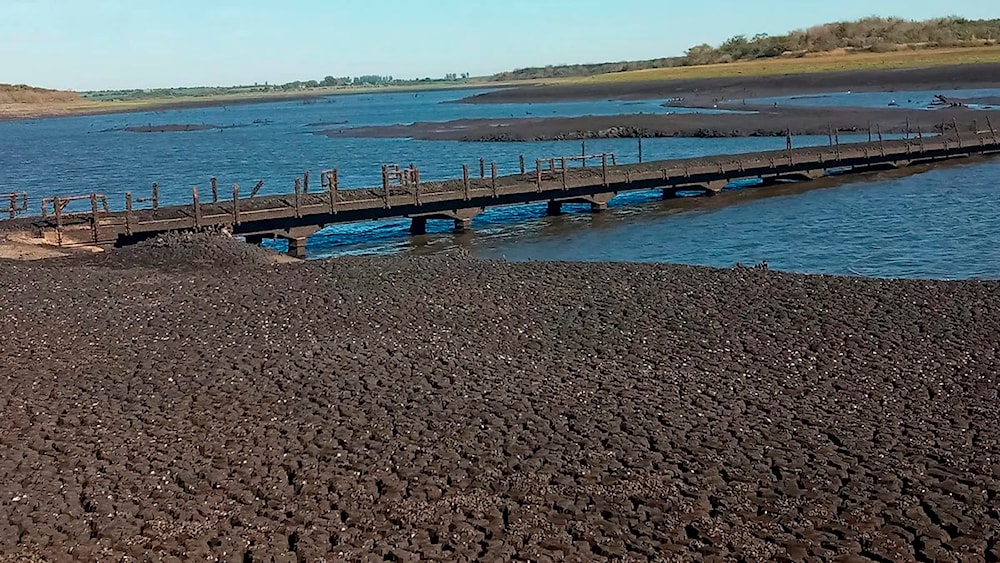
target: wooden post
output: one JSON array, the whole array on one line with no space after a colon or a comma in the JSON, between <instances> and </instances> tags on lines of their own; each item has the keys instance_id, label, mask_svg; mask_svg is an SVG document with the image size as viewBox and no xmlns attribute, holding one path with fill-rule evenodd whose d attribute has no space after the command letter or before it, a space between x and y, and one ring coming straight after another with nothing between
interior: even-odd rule
<instances>
[{"instance_id":1,"label":"wooden post","mask_svg":"<svg viewBox=\"0 0 1000 563\"><path fill-rule=\"evenodd\" d=\"M834 129L834 135L836 146L836 157L838 161L841 160L841 155L839 139L839 127Z\"/></svg>"},{"instance_id":2,"label":"wooden post","mask_svg":"<svg viewBox=\"0 0 1000 563\"><path fill-rule=\"evenodd\" d=\"M126 205L125 224L126 235L131 236L132 232L131 229L131 225L133 210L133 199L132 192L125 192Z\"/></svg>"},{"instance_id":3,"label":"wooden post","mask_svg":"<svg viewBox=\"0 0 1000 563\"><path fill-rule=\"evenodd\" d=\"M608 187L608 176L607 159L607 155L603 153L602 158L602 174L603 186Z\"/></svg>"},{"instance_id":4,"label":"wooden post","mask_svg":"<svg viewBox=\"0 0 1000 563\"><path fill-rule=\"evenodd\" d=\"M953 118L953 126L957 139L959 148L963 148L963 142L957 122L957 118Z\"/></svg>"},{"instance_id":5,"label":"wooden post","mask_svg":"<svg viewBox=\"0 0 1000 563\"><path fill-rule=\"evenodd\" d=\"M586 141L582 139L581 144L581 167L585 168L586 166L586 154L587 156L586 147Z\"/></svg>"},{"instance_id":6,"label":"wooden post","mask_svg":"<svg viewBox=\"0 0 1000 563\"><path fill-rule=\"evenodd\" d=\"M218 202L218 186L216 177L212 177L210 181L212 193L212 203L214 204Z\"/></svg>"},{"instance_id":7,"label":"wooden post","mask_svg":"<svg viewBox=\"0 0 1000 563\"><path fill-rule=\"evenodd\" d=\"M233 204L234 226L240 224L239 196L239 189L238 184L234 183L233 188Z\"/></svg>"},{"instance_id":8,"label":"wooden post","mask_svg":"<svg viewBox=\"0 0 1000 563\"><path fill-rule=\"evenodd\" d=\"M414 201L415 205L419 206L421 205L420 192L420 185L419 170L411 162L410 169L410 174L411 180L413 184L414 194Z\"/></svg>"},{"instance_id":9,"label":"wooden post","mask_svg":"<svg viewBox=\"0 0 1000 563\"><path fill-rule=\"evenodd\" d=\"M97 193L91 193L90 197L92 214L92 232L93 240L95 243L99 241L98 234L98 210Z\"/></svg>"},{"instance_id":10,"label":"wooden post","mask_svg":"<svg viewBox=\"0 0 1000 563\"><path fill-rule=\"evenodd\" d=\"M870 121L868 123L868 142L871 143L873 139L872 138L872 125Z\"/></svg>"},{"instance_id":11,"label":"wooden post","mask_svg":"<svg viewBox=\"0 0 1000 563\"><path fill-rule=\"evenodd\" d=\"M616 158L616 154L615 153L611 153L612 166L617 166Z\"/></svg>"},{"instance_id":12,"label":"wooden post","mask_svg":"<svg viewBox=\"0 0 1000 563\"><path fill-rule=\"evenodd\" d=\"M296 177L294 181L294 203L295 217L297 218L301 217L300 209L301 187L301 178Z\"/></svg>"},{"instance_id":13,"label":"wooden post","mask_svg":"<svg viewBox=\"0 0 1000 563\"><path fill-rule=\"evenodd\" d=\"M480 168L480 177L481 179L485 179L485 160L484 158L480 158L479 162Z\"/></svg>"},{"instance_id":14,"label":"wooden post","mask_svg":"<svg viewBox=\"0 0 1000 563\"><path fill-rule=\"evenodd\" d=\"M563 159L563 164L561 172L561 179L563 191L568 189L567 178L567 172L565 164L565 159Z\"/></svg>"},{"instance_id":15,"label":"wooden post","mask_svg":"<svg viewBox=\"0 0 1000 563\"><path fill-rule=\"evenodd\" d=\"M910 124L909 117L907 117L905 127L906 127L905 136L905 140L907 141L907 145L910 138Z\"/></svg>"},{"instance_id":16,"label":"wooden post","mask_svg":"<svg viewBox=\"0 0 1000 563\"><path fill-rule=\"evenodd\" d=\"M832 125L828 125L828 132L829 146L833 146L834 142L833 141L833 136Z\"/></svg>"},{"instance_id":17,"label":"wooden post","mask_svg":"<svg viewBox=\"0 0 1000 563\"><path fill-rule=\"evenodd\" d=\"M152 207L154 211L159 209L159 188L158 183L154 182L152 188Z\"/></svg>"},{"instance_id":18,"label":"wooden post","mask_svg":"<svg viewBox=\"0 0 1000 563\"><path fill-rule=\"evenodd\" d=\"M536 188L538 192L541 192L542 178L542 174L541 161L540 159L536 159Z\"/></svg>"},{"instance_id":19,"label":"wooden post","mask_svg":"<svg viewBox=\"0 0 1000 563\"><path fill-rule=\"evenodd\" d=\"M885 151L883 138L880 127L880 124L876 124L878 140L880 149L881 156L884 158L885 156Z\"/></svg>"},{"instance_id":20,"label":"wooden post","mask_svg":"<svg viewBox=\"0 0 1000 563\"><path fill-rule=\"evenodd\" d=\"M491 172L492 194L495 199L497 196L497 165L495 161L491 163Z\"/></svg>"},{"instance_id":21,"label":"wooden post","mask_svg":"<svg viewBox=\"0 0 1000 563\"><path fill-rule=\"evenodd\" d=\"M639 134L638 139L638 162L641 164L643 161L643 151L642 136L643 135Z\"/></svg>"},{"instance_id":22,"label":"wooden post","mask_svg":"<svg viewBox=\"0 0 1000 563\"><path fill-rule=\"evenodd\" d=\"M391 208L390 199L390 185L389 174L387 165L383 164L382 167L382 180L384 196L384 203L386 208Z\"/></svg>"},{"instance_id":23,"label":"wooden post","mask_svg":"<svg viewBox=\"0 0 1000 563\"><path fill-rule=\"evenodd\" d=\"M307 169L305 172L304 170L303 185L303 191L306 195L309 193L310 173Z\"/></svg>"},{"instance_id":24,"label":"wooden post","mask_svg":"<svg viewBox=\"0 0 1000 563\"><path fill-rule=\"evenodd\" d=\"M192 195L193 207L195 222L195 227L200 229L201 225L201 209L200 205L198 192L197 187L192 187Z\"/></svg>"},{"instance_id":25,"label":"wooden post","mask_svg":"<svg viewBox=\"0 0 1000 563\"><path fill-rule=\"evenodd\" d=\"M62 246L62 203L60 198L57 196L53 198L54 213L56 222L57 245Z\"/></svg>"},{"instance_id":26,"label":"wooden post","mask_svg":"<svg viewBox=\"0 0 1000 563\"><path fill-rule=\"evenodd\" d=\"M793 160L792 147L792 139L790 129L786 133L786 149L788 161L790 166L794 164Z\"/></svg>"},{"instance_id":27,"label":"wooden post","mask_svg":"<svg viewBox=\"0 0 1000 563\"><path fill-rule=\"evenodd\" d=\"M331 214L337 214L338 187L339 180L338 176L339 174L337 169L334 169L329 172L328 181L328 193L330 209Z\"/></svg>"},{"instance_id":28,"label":"wooden post","mask_svg":"<svg viewBox=\"0 0 1000 563\"><path fill-rule=\"evenodd\" d=\"M987 114L986 118L987 124L993 139L994 144L998 143L997 142L997 134L992 124L989 116Z\"/></svg>"},{"instance_id":29,"label":"wooden post","mask_svg":"<svg viewBox=\"0 0 1000 563\"><path fill-rule=\"evenodd\" d=\"M469 169L467 164L463 164L463 177L464 197L465 201L470 199L470 190Z\"/></svg>"},{"instance_id":30,"label":"wooden post","mask_svg":"<svg viewBox=\"0 0 1000 563\"><path fill-rule=\"evenodd\" d=\"M918 125L917 129L917 133L920 145L920 149L921 153L925 152L925 147L924 140L922 134L922 128Z\"/></svg>"},{"instance_id":31,"label":"wooden post","mask_svg":"<svg viewBox=\"0 0 1000 563\"><path fill-rule=\"evenodd\" d=\"M523 154L519 155L520 172L522 176L526 173L525 164L525 159Z\"/></svg>"}]
</instances>

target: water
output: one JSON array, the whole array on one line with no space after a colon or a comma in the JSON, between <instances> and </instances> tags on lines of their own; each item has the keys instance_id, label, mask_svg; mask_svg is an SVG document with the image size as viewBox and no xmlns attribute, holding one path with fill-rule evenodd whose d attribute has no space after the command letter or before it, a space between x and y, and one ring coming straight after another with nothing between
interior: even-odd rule
<instances>
[{"instance_id":1,"label":"water","mask_svg":"<svg viewBox=\"0 0 1000 563\"><path fill-rule=\"evenodd\" d=\"M999 161L982 161L963 166L948 166L915 175L825 181L836 188L807 190L800 187L745 188L723 197L660 201L656 192L623 195L613 200L608 214L594 216L568 205L569 215L546 219L543 204L492 209L475 219L473 233L454 237L447 222L430 222L428 236L409 238L406 220L334 226L310 238L308 252L315 257L368 253L433 253L464 245L481 257L517 260L606 260L672 262L720 266L767 261L772 268L804 272L922 278L1000 278L1000 201L995 190L1000 183ZM189 203L191 186L207 187L209 176L217 176L225 194L236 181L245 193L261 178L267 180L262 193L291 192L293 178L302 171L338 167L345 188L379 184L381 163L418 164L425 179L457 177L464 162L477 170L479 157L497 161L502 174L516 171L521 153L528 159L580 153L580 142L506 143L431 142L408 139L366 139L332 138L314 134L321 129L488 117L601 115L695 111L661 107L662 101L476 105L446 103L477 92L457 91L336 96L311 103L293 102L103 116L0 123L0 192L27 191L36 210L39 197L96 192L107 193L113 207L122 208L124 191L147 196L152 182L160 182L162 203ZM642 147L647 160L784 149L783 138L739 139L646 139ZM184 124L246 125L220 131L148 133L113 131L129 125ZM587 152L615 152L621 162L635 162L638 153L635 139L587 141ZM798 137L795 146L827 144L827 137ZM866 136L842 136L842 142L865 140Z\"/></svg>"}]
</instances>

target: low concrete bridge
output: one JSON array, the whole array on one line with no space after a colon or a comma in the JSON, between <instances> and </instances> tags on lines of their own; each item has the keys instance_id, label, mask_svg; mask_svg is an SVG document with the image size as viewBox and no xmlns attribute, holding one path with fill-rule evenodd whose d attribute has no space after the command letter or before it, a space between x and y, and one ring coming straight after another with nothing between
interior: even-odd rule
<instances>
[{"instance_id":1,"label":"low concrete bridge","mask_svg":"<svg viewBox=\"0 0 1000 563\"><path fill-rule=\"evenodd\" d=\"M336 170L322 171L321 191L309 191L308 173L295 181L295 192L283 195L241 197L236 185L230 198L221 200L213 180L211 201L202 201L194 189L191 204L160 207L154 195L152 207L136 209L131 194L126 194L125 211L110 211L105 196L95 194L73 197L56 197L43 199L43 217L14 217L28 208L23 194L10 194L10 220L0 222L0 227L28 229L56 244L125 245L171 231L226 229L252 243L275 237L288 239L290 255L304 258L306 238L327 225L392 218L411 218L411 233L424 234L428 220L452 220L457 232L470 229L473 217L489 207L547 201L548 214L559 214L563 204L582 203L599 213L618 192L660 189L666 199L691 191L712 197L734 181L759 179L765 185L789 181L809 181L833 172L846 174L904 167L924 163L1000 153L997 131L990 130L955 137L936 137L802 148L787 150L619 165L612 154L539 159L534 169L511 175L497 175L497 165L480 163L479 178L470 178L466 166L461 179L421 183L419 169L383 166L383 186L369 189L340 189ZM90 203L88 212L66 213L66 205L75 199Z\"/></svg>"}]
</instances>

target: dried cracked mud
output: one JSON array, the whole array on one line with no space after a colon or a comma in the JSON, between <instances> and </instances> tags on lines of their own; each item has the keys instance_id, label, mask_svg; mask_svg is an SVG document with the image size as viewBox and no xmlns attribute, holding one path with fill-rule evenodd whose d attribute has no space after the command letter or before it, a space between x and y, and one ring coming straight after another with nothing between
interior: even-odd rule
<instances>
[{"instance_id":1,"label":"dried cracked mud","mask_svg":"<svg viewBox=\"0 0 1000 563\"><path fill-rule=\"evenodd\" d=\"M405 561L423 560L821 561L1000 560L1000 437L997 388L1000 283L872 280L798 275L742 267L725 270L663 265L487 262L460 256L361 258L275 265L266 253L222 238L175 237L104 254L31 263L0 261L2 369L0 373L0 561L44 560Z\"/></svg>"}]
</instances>

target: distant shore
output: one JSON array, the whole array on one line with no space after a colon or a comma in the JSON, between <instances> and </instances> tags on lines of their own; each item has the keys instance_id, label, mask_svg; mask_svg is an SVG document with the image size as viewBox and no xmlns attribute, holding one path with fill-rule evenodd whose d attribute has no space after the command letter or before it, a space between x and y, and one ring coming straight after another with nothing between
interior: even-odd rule
<instances>
[{"instance_id":1,"label":"distant shore","mask_svg":"<svg viewBox=\"0 0 1000 563\"><path fill-rule=\"evenodd\" d=\"M7 121L50 118L169 111L200 108L287 102L309 102L332 96L359 94L460 90L509 87L509 84L457 84L426 86L410 86L367 88L324 88L301 91L211 96L186 98L152 99L106 102L85 100L67 103L9 104L0 104L0 121Z\"/></svg>"}]
</instances>

